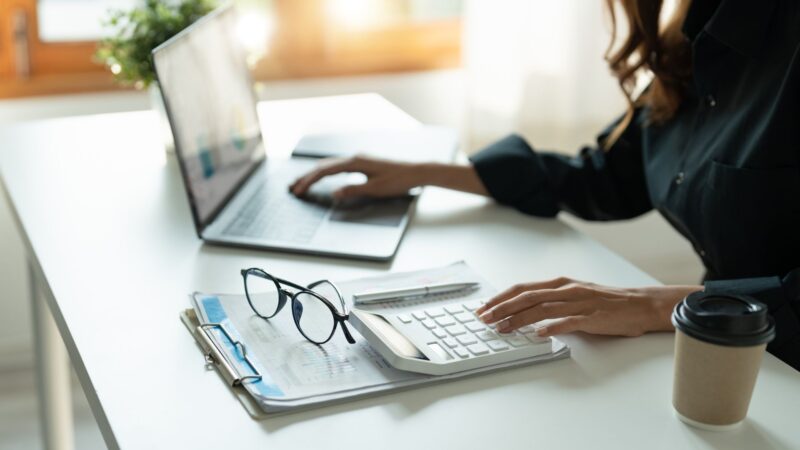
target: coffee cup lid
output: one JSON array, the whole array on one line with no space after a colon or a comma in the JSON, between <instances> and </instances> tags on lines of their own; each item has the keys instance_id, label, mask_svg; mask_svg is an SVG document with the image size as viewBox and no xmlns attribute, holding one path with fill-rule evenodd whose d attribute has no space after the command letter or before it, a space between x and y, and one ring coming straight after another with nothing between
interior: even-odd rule
<instances>
[{"instance_id":1,"label":"coffee cup lid","mask_svg":"<svg viewBox=\"0 0 800 450\"><path fill-rule=\"evenodd\" d=\"M763 344L772 341L775 336L775 327L773 319L768 314L767 306L749 295L719 294L701 292L692 293L675 307L672 317L672 322L677 329L693 337L703 341L726 346L750 346Z\"/></svg>"}]
</instances>

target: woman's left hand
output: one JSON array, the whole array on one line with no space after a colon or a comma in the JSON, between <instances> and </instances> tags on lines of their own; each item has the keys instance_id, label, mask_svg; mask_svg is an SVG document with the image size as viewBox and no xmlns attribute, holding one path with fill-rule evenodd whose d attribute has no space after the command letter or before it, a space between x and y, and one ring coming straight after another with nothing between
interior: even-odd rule
<instances>
[{"instance_id":1,"label":"woman's left hand","mask_svg":"<svg viewBox=\"0 0 800 450\"><path fill-rule=\"evenodd\" d=\"M539 328L537 332L541 336L549 336L577 331L607 335L638 336L650 331L665 331L673 329L670 320L671 312L675 305L691 292L703 290L703 286L659 286L639 288L619 288L603 286L562 277L542 282L518 284L497 295L476 311L484 323L497 323L496 329L502 333L511 332L521 327L548 319L557 319Z\"/></svg>"}]
</instances>

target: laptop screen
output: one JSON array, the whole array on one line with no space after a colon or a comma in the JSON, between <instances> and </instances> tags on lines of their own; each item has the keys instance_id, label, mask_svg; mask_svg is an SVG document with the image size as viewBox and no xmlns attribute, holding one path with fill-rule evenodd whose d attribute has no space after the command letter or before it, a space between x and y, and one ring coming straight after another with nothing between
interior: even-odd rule
<instances>
[{"instance_id":1,"label":"laptop screen","mask_svg":"<svg viewBox=\"0 0 800 450\"><path fill-rule=\"evenodd\" d=\"M264 157L254 92L248 72L244 53L237 39L236 27L237 17L234 8L228 7L213 13L188 28L154 51L153 56L160 86L165 102L175 142L176 149L198 231L210 222Z\"/></svg>"}]
</instances>

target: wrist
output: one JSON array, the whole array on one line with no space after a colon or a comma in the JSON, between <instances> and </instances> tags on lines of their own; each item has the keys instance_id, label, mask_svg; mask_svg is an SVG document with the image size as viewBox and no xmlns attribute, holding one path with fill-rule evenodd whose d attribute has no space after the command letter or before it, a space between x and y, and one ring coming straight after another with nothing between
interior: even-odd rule
<instances>
[{"instance_id":1,"label":"wrist","mask_svg":"<svg viewBox=\"0 0 800 450\"><path fill-rule=\"evenodd\" d=\"M672 313L676 305L692 292L701 291L704 287L701 285L690 285L686 286L669 286L654 288L661 292L654 292L651 298L653 301L651 302L652 312L651 329L654 331L672 331L674 328L671 321Z\"/></svg>"},{"instance_id":2,"label":"wrist","mask_svg":"<svg viewBox=\"0 0 800 450\"><path fill-rule=\"evenodd\" d=\"M412 165L412 171L414 175L413 179L415 186L423 186L427 185L444 186L446 183L446 172L450 166L439 163L428 162L426 163L418 163Z\"/></svg>"}]
</instances>

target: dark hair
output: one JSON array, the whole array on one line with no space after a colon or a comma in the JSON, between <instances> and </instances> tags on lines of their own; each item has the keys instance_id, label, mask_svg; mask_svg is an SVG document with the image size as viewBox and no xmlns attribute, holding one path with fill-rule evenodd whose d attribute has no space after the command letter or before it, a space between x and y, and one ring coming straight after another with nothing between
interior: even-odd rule
<instances>
[{"instance_id":1,"label":"dark hair","mask_svg":"<svg viewBox=\"0 0 800 450\"><path fill-rule=\"evenodd\" d=\"M606 140L604 146L608 149L619 137L632 120L635 108L642 106L648 107L647 121L651 124L663 124L672 118L680 106L685 96L692 72L690 44L681 29L692 0L678 0L677 6L671 17L661 26L660 19L664 0L606 0L612 27L612 38L605 56L611 71L615 76L628 102L628 111L623 119ZM648 71L654 76L648 88L639 96L635 98L636 78L642 70ZM617 45L618 32L617 9L620 5L627 23L627 36Z\"/></svg>"}]
</instances>

